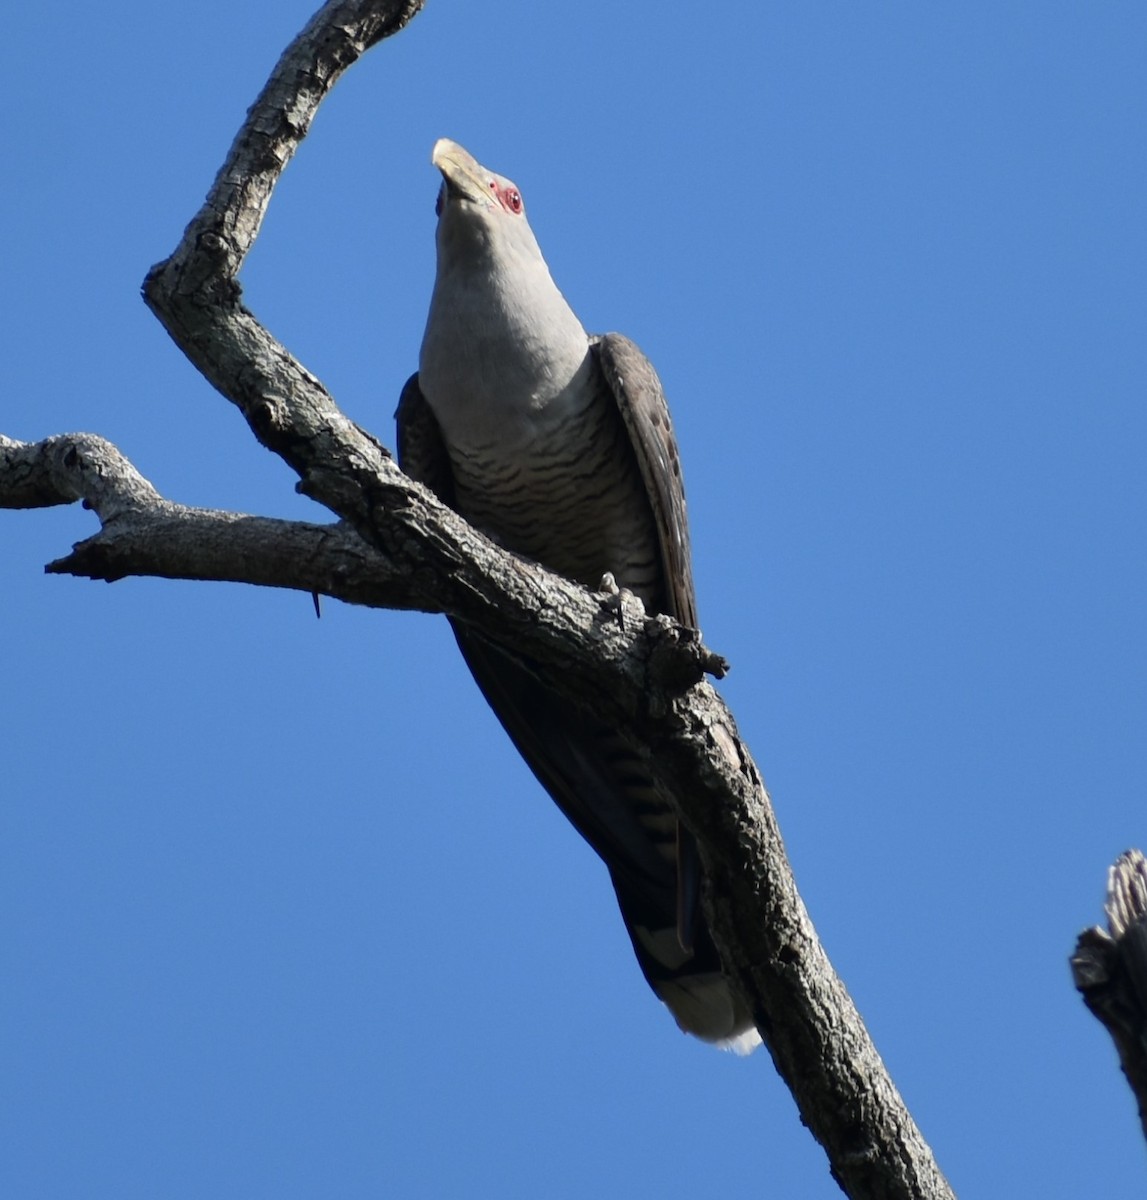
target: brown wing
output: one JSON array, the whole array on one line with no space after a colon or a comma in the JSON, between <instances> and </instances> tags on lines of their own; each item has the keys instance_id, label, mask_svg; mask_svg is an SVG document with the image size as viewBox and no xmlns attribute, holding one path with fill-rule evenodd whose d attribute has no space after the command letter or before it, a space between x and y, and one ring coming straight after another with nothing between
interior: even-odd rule
<instances>
[{"instance_id":1,"label":"brown wing","mask_svg":"<svg viewBox=\"0 0 1147 1200\"><path fill-rule=\"evenodd\" d=\"M399 464L405 473L431 490L446 506L455 507L453 474L447 451L436 419L422 394L416 373L404 385L395 415L397 430L397 448Z\"/></svg>"},{"instance_id":2,"label":"brown wing","mask_svg":"<svg viewBox=\"0 0 1147 1200\"><path fill-rule=\"evenodd\" d=\"M689 536L680 458L662 386L653 365L637 346L625 336L611 332L593 340L602 372L627 428L653 510L658 533L667 594L672 606L670 614L687 626L697 628L696 602L692 574Z\"/></svg>"},{"instance_id":3,"label":"brown wing","mask_svg":"<svg viewBox=\"0 0 1147 1200\"><path fill-rule=\"evenodd\" d=\"M690 544L680 457L662 385L652 363L630 339L611 332L594 340L601 369L628 431L654 514L659 540L666 592L673 616L683 624L697 629L696 601L692 575ZM688 831L678 824L677 861L677 930L682 947L693 948L697 934L702 873L696 843Z\"/></svg>"}]
</instances>

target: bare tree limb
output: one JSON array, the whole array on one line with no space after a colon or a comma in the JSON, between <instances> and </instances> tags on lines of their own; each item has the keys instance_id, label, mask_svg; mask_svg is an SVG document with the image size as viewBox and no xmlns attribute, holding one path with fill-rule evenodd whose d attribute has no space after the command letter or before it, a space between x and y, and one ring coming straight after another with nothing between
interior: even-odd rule
<instances>
[{"instance_id":1,"label":"bare tree limb","mask_svg":"<svg viewBox=\"0 0 1147 1200\"><path fill-rule=\"evenodd\" d=\"M52 568L112 579L129 573L239 578L238 548L253 532L268 539L245 577L251 582L319 590L364 604L366 592L340 593L335 576L348 555L369 566L384 605L442 611L473 624L528 665L544 682L609 719L646 755L662 788L699 840L708 882L706 912L731 977L748 1001L775 1064L796 1098L803 1119L828 1154L834 1177L850 1197L932 1200L953 1195L878 1056L800 901L765 787L728 710L703 674L721 674L723 661L703 647L699 635L663 617L645 618L639 602L623 593L621 622L615 598L594 595L497 548L397 469L385 447L342 414L326 391L244 308L236 275L256 236L276 181L308 129L317 106L343 70L382 37L399 30L420 7L416 0L331 0L286 50L237 136L206 200L171 257L151 269L144 284L145 299L191 362L243 413L256 437L298 471L301 489L351 526L316 527L186 509L164 500L105 442L63 438L31 447L5 441L0 469L14 480L0 490L13 508L83 498L102 517L103 531ZM289 547L302 545L315 570L291 567ZM201 557L189 543L201 537L208 548Z\"/></svg>"},{"instance_id":2,"label":"bare tree limb","mask_svg":"<svg viewBox=\"0 0 1147 1200\"><path fill-rule=\"evenodd\" d=\"M190 507L165 500L112 444L93 434L55 436L38 443L22 443L0 436L0 508L41 507L80 501L100 517L102 529L45 568L50 573L75 575L112 582L132 575L207 581L227 581L321 593L354 604L397 609L427 609L414 598L409 582L347 525L340 523L322 525Z\"/></svg>"},{"instance_id":3,"label":"bare tree limb","mask_svg":"<svg viewBox=\"0 0 1147 1200\"><path fill-rule=\"evenodd\" d=\"M1121 1066L1135 1098L1142 1127L1147 1136L1147 858L1135 848L1120 855L1109 871L1106 903L1107 930L1094 926L1080 934L1071 962L1074 981L1088 1008L1110 1033L1118 1051Z\"/></svg>"},{"instance_id":4,"label":"bare tree limb","mask_svg":"<svg viewBox=\"0 0 1147 1200\"><path fill-rule=\"evenodd\" d=\"M395 470L392 507L379 512L405 524L399 552L390 556L364 541L348 524L316 525L192 508L166 501L112 444L94 435L61 435L35 444L0 437L0 508L38 507L80 500L104 522L101 530L47 570L112 581L131 575L242 582L317 592L360 605L450 613L478 625L541 673L565 680L566 691L601 710L604 689L622 721L663 702L655 700L666 688L675 696L708 673L722 675L728 664L702 644L698 634L661 615L647 619L639 599L622 592L623 620L618 620L618 598L596 594L496 546L418 484ZM448 578L429 568L422 547L438 545L450 564Z\"/></svg>"}]
</instances>

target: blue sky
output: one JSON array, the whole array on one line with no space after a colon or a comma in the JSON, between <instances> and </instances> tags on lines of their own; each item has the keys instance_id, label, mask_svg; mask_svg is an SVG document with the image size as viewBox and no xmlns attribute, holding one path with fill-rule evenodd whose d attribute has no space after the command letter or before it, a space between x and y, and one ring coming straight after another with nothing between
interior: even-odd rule
<instances>
[{"instance_id":1,"label":"blue sky","mask_svg":"<svg viewBox=\"0 0 1147 1200\"><path fill-rule=\"evenodd\" d=\"M703 631L735 667L722 687L768 781L811 916L942 1166L962 1195L1068 1197L1125 1192L1145 1166L1137 1122L1109 1042L1073 992L1066 962L1078 930L1099 918L1106 867L1120 850L1147 842L1144 510L1147 433L1146 10L1137 4L721 5L710 20L686 4L432 3L404 34L371 52L338 84L281 184L243 278L249 307L325 382L348 414L389 441L399 387L414 366L433 275L434 139L450 135L520 185L555 277L589 328L627 332L651 355L667 387L684 455ZM839 1195L765 1054L741 1062L681 1037L640 980L603 871L520 764L462 668L443 620L327 606L317 622L308 597L230 586L131 580L109 587L41 574L96 523L75 508L0 515L3 777L0 794L0 1193L15 1197L357 1197ZM0 430L26 440L80 428L110 436L170 499L265 514L323 519L170 342L137 297L144 271L173 248L280 50L310 15L309 3L204 0L193 6L65 3L7 13Z\"/></svg>"}]
</instances>

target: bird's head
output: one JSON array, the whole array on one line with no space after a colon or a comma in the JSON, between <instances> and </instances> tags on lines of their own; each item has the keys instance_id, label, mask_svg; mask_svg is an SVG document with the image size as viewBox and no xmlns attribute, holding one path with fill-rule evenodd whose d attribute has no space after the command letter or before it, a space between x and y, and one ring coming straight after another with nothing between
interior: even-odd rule
<instances>
[{"instance_id":1,"label":"bird's head","mask_svg":"<svg viewBox=\"0 0 1147 1200\"><path fill-rule=\"evenodd\" d=\"M451 257L461 251L541 259L541 254L527 220L521 192L513 182L481 165L460 144L442 137L435 144L431 160L444 178L437 199L439 255L446 251Z\"/></svg>"}]
</instances>

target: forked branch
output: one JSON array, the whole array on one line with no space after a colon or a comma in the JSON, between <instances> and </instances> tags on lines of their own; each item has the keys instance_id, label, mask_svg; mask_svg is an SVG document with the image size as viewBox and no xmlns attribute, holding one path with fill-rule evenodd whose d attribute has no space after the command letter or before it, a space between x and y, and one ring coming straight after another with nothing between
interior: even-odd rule
<instances>
[{"instance_id":1,"label":"forked branch","mask_svg":"<svg viewBox=\"0 0 1147 1200\"><path fill-rule=\"evenodd\" d=\"M103 530L51 568L111 579L132 573L224 578L324 592L354 602L449 612L521 658L545 683L610 720L646 755L662 788L698 839L708 878L707 915L730 976L745 996L778 1070L792 1091L804 1121L826 1150L834 1177L851 1198L938 1200L952 1195L821 946L796 889L767 793L727 707L703 676L720 665L695 634L664 618L645 618L637 601L623 594L620 621L616 597L595 595L500 550L401 473L380 441L343 416L326 390L243 306L237 274L256 237L275 184L336 78L378 40L402 28L420 7L416 0L331 0L286 50L242 126L207 198L172 255L148 272L144 297L189 360L242 412L256 437L297 471L300 490L336 514L340 524L311 526L183 508L163 499L106 443L76 438L0 445L8 486L0 485L0 504L16 507L82 498L101 515Z\"/></svg>"}]
</instances>

